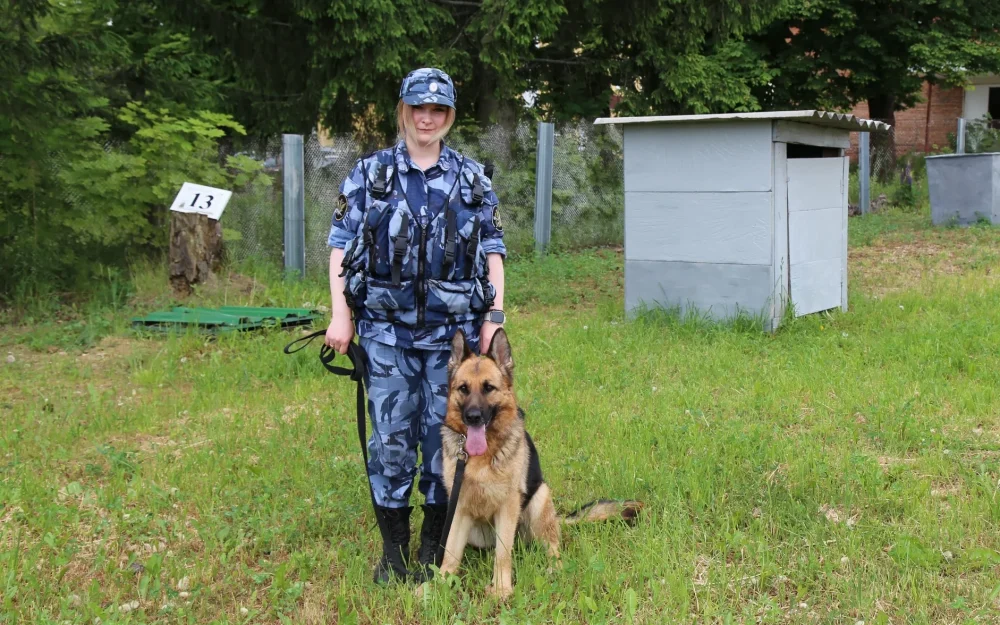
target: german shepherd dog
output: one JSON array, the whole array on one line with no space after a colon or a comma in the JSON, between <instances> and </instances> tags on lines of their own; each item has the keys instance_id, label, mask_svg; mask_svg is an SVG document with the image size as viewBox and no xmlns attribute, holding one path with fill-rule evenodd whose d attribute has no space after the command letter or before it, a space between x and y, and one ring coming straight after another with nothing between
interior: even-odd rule
<instances>
[{"instance_id":1,"label":"german shepherd dog","mask_svg":"<svg viewBox=\"0 0 1000 625\"><path fill-rule=\"evenodd\" d=\"M451 497L458 458L463 451L468 456L462 485L440 570L443 575L456 574L467 543L479 548L495 547L494 577L486 592L506 599L512 592L512 549L516 535L527 541L538 540L545 544L549 555L559 567L560 524L617 518L632 522L644 504L639 502L601 500L587 505L566 518L557 516L550 489L543 478L537 449L525 429L525 414L518 406L513 383L514 362L507 335L502 328L495 332L486 357L474 354L460 330L454 338L448 367L449 387L447 410L442 432L442 442L445 486Z\"/></svg>"}]
</instances>

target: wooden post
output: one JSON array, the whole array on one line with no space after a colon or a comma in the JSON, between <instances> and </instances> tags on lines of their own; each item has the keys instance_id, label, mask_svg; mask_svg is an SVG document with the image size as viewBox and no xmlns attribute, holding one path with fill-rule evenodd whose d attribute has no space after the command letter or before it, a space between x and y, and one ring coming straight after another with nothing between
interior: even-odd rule
<instances>
[{"instance_id":1,"label":"wooden post","mask_svg":"<svg viewBox=\"0 0 1000 625\"><path fill-rule=\"evenodd\" d=\"M219 268L222 256L222 231L220 222L201 214L171 211L169 258L169 277L172 288L178 295L189 295L194 284L204 283L211 279Z\"/></svg>"}]
</instances>

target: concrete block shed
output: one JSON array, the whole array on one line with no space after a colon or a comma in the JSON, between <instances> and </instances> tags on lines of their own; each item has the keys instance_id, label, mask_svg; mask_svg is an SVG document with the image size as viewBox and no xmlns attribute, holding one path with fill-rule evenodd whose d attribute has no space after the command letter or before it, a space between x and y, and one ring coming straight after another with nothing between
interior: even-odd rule
<instances>
[{"instance_id":1,"label":"concrete block shed","mask_svg":"<svg viewBox=\"0 0 1000 625\"><path fill-rule=\"evenodd\" d=\"M847 233L848 159L843 153L849 145L851 132L888 128L885 124L843 114L809 110L800 111L596 119L595 124L622 124L624 132L625 249L625 305L627 314L642 306L662 306L696 310L716 319L730 318L740 310L763 318L768 329L776 329L790 300L797 316L847 306Z\"/></svg>"}]
</instances>

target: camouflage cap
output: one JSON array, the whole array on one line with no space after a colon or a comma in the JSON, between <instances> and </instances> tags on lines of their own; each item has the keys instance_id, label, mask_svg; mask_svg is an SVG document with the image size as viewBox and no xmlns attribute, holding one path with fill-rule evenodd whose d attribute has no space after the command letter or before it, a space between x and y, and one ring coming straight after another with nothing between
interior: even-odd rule
<instances>
[{"instance_id":1,"label":"camouflage cap","mask_svg":"<svg viewBox=\"0 0 1000 625\"><path fill-rule=\"evenodd\" d=\"M439 104L455 108L455 89L451 78L441 70L434 68L421 68L412 71L404 78L400 91L400 97L404 103L415 106L422 104Z\"/></svg>"}]
</instances>

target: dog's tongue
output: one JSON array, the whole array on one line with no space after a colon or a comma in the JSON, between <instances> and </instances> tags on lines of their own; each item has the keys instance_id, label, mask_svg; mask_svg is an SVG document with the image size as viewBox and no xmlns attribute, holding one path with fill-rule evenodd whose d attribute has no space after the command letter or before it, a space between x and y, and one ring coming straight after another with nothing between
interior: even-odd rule
<instances>
[{"instance_id":1,"label":"dog's tongue","mask_svg":"<svg viewBox=\"0 0 1000 625\"><path fill-rule=\"evenodd\" d=\"M465 447L466 452L471 456L483 455L487 449L487 444L485 430L485 426L482 425L478 426L471 426L467 428L467 435Z\"/></svg>"}]
</instances>

